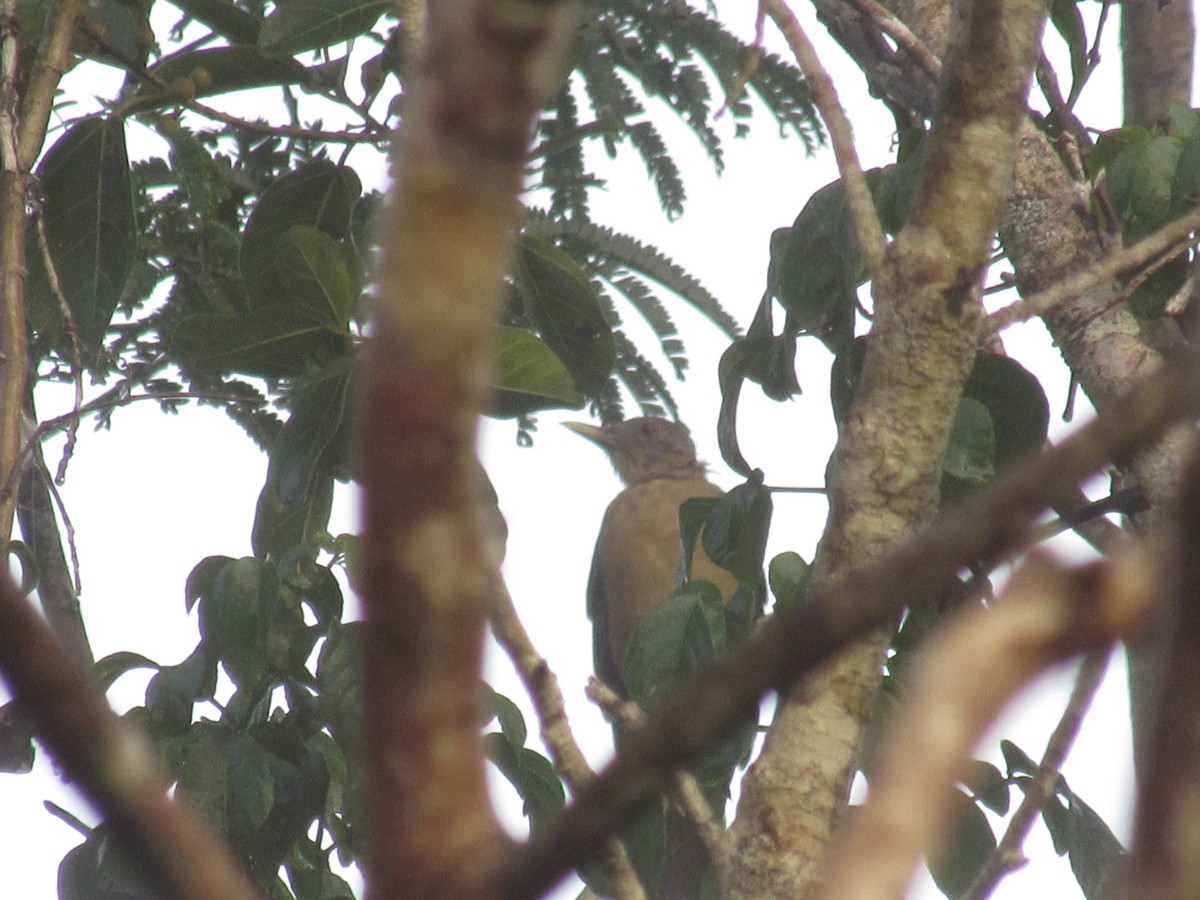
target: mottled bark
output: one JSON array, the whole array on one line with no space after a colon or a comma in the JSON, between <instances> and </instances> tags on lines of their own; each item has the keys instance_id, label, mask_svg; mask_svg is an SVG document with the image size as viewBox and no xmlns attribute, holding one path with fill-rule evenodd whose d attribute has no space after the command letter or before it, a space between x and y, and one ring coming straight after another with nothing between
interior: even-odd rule
<instances>
[{"instance_id":1,"label":"mottled bark","mask_svg":"<svg viewBox=\"0 0 1200 900\"><path fill-rule=\"evenodd\" d=\"M945 59L924 177L908 224L888 251L881 271L873 284L876 314L871 345L852 412L843 426L830 470L830 518L818 552L816 584L835 584L893 543L929 522L936 511L938 467L979 338L979 288L1001 204L1009 188L1015 145L1031 71L1038 52L1045 7L1039 2L977 2L960 4L950 24L950 50ZM819 865L844 805L887 641L886 631L848 650L819 675L785 694L762 754L745 777L734 833L730 894L737 897L805 896L812 890Z\"/></svg>"},{"instance_id":2,"label":"mottled bark","mask_svg":"<svg viewBox=\"0 0 1200 900\"><path fill-rule=\"evenodd\" d=\"M1159 121L1172 101L1188 102L1191 95L1195 33L1193 0L1125 0L1121 5L1121 43L1125 122L1149 127Z\"/></svg>"}]
</instances>

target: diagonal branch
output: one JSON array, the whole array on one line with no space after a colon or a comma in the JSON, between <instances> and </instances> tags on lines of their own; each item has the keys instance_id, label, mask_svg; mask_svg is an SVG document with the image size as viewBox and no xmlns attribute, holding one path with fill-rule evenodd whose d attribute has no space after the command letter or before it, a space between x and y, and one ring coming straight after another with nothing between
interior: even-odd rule
<instances>
[{"instance_id":1,"label":"diagonal branch","mask_svg":"<svg viewBox=\"0 0 1200 900\"><path fill-rule=\"evenodd\" d=\"M187 900L260 900L260 896L224 847L189 808L167 797L168 779L159 769L154 750L145 737L112 712L78 659L68 655L27 599L23 597L6 573L0 576L0 670L23 711L32 718L37 734L53 754L59 766L78 784L106 815L106 819L163 894Z\"/></svg>"},{"instance_id":2,"label":"diagonal branch","mask_svg":"<svg viewBox=\"0 0 1200 900\"><path fill-rule=\"evenodd\" d=\"M674 769L690 763L735 725L766 690L785 686L816 669L849 642L897 616L904 607L938 601L966 561L998 561L1020 548L1042 509L1071 494L1075 485L1114 460L1124 460L1161 436L1174 423L1200 413L1196 362L1177 356L1112 403L1108 409L1057 446L1014 468L971 502L947 514L923 534L896 547L833 586L815 586L801 609L771 621L749 642L716 667L668 697L608 769L598 775L551 831L532 840L527 852L506 876L504 895L512 900L541 894L571 867L592 856L607 836L628 822L655 797Z\"/></svg>"}]
</instances>

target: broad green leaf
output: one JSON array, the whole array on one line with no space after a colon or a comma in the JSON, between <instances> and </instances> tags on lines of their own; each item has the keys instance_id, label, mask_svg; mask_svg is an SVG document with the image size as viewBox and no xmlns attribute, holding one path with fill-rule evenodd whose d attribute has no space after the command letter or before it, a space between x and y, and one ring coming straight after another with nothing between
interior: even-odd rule
<instances>
[{"instance_id":1,"label":"broad green leaf","mask_svg":"<svg viewBox=\"0 0 1200 900\"><path fill-rule=\"evenodd\" d=\"M1019 747L1009 740L1001 740L1000 745L1001 752L1006 764L1007 777L1011 778L1017 775L1034 775L1038 770L1038 764Z\"/></svg>"},{"instance_id":2,"label":"broad green leaf","mask_svg":"<svg viewBox=\"0 0 1200 900\"><path fill-rule=\"evenodd\" d=\"M1126 851L1107 825L1093 809L1076 796L1072 796L1069 807L1068 822L1068 840L1070 865L1086 900L1107 900L1116 896L1121 873L1125 871Z\"/></svg>"},{"instance_id":3,"label":"broad green leaf","mask_svg":"<svg viewBox=\"0 0 1200 900\"><path fill-rule=\"evenodd\" d=\"M1049 421L1049 407L1044 391L1036 377L1011 357L987 353L978 353L964 390L964 395L983 404L992 418L995 443L995 466L996 470L1041 450L1046 440Z\"/></svg>"},{"instance_id":4,"label":"broad green leaf","mask_svg":"<svg viewBox=\"0 0 1200 900\"><path fill-rule=\"evenodd\" d=\"M528 234L518 236L518 245L513 270L513 277L529 317L539 335L568 368L579 392L592 396L606 383L615 363L616 355L614 338L602 310L595 290L577 262L550 241Z\"/></svg>"},{"instance_id":5,"label":"broad green leaf","mask_svg":"<svg viewBox=\"0 0 1200 900\"><path fill-rule=\"evenodd\" d=\"M744 382L766 354L770 352L771 339L763 337L748 337L733 342L722 354L718 367L718 378L722 399L718 422L718 444L723 460L736 472L744 476L749 474L752 468L741 451L737 431L737 415L741 389Z\"/></svg>"},{"instance_id":6,"label":"broad green leaf","mask_svg":"<svg viewBox=\"0 0 1200 900\"><path fill-rule=\"evenodd\" d=\"M718 499L702 534L702 544L707 555L718 565L733 573L742 582L757 586L762 580L762 569L772 510L770 491L763 485L763 473L755 469L745 483L734 488Z\"/></svg>"},{"instance_id":7,"label":"broad green leaf","mask_svg":"<svg viewBox=\"0 0 1200 900\"><path fill-rule=\"evenodd\" d=\"M240 262L241 273L251 305L291 304L279 270L278 243L293 226L304 225L317 229L336 242L348 240L353 208L361 193L361 184L356 173L351 168L317 160L280 177L265 190L249 217L244 232Z\"/></svg>"},{"instance_id":8,"label":"broad green leaf","mask_svg":"<svg viewBox=\"0 0 1200 900\"><path fill-rule=\"evenodd\" d=\"M196 99L222 95L242 90L283 85L307 85L311 79L309 71L294 59L271 56L251 44L241 43L234 46L184 51L164 58L148 70L168 86L167 91L146 82L119 106L121 113L128 114L178 104L185 93Z\"/></svg>"},{"instance_id":9,"label":"broad green leaf","mask_svg":"<svg viewBox=\"0 0 1200 900\"><path fill-rule=\"evenodd\" d=\"M1126 240L1132 240L1154 231L1170 218L1172 205L1172 191L1184 141L1176 136L1125 130L1129 134L1118 136L1117 141L1128 141L1107 166L1109 194L1115 210L1124 222Z\"/></svg>"},{"instance_id":10,"label":"broad green leaf","mask_svg":"<svg viewBox=\"0 0 1200 900\"><path fill-rule=\"evenodd\" d=\"M275 262L283 287L291 302L301 306L317 320L325 322L332 329L345 331L348 327L352 306L358 294L359 287L340 247L325 233L309 225L299 224L291 227L280 236L275 245Z\"/></svg>"},{"instance_id":11,"label":"broad green leaf","mask_svg":"<svg viewBox=\"0 0 1200 900\"><path fill-rule=\"evenodd\" d=\"M1072 104L1082 88L1087 72L1087 38L1082 15L1079 10L1076 0L1053 0L1050 11L1050 21L1066 43L1068 48L1072 78L1068 101L1068 105Z\"/></svg>"},{"instance_id":12,"label":"broad green leaf","mask_svg":"<svg viewBox=\"0 0 1200 900\"><path fill-rule=\"evenodd\" d=\"M208 595L213 591L217 577L224 568L235 561L232 557L220 556L211 556L204 559L194 567L188 576L185 585L185 608L189 612L198 600Z\"/></svg>"},{"instance_id":13,"label":"broad green leaf","mask_svg":"<svg viewBox=\"0 0 1200 900\"><path fill-rule=\"evenodd\" d=\"M523 800L523 812L529 817L531 831L540 831L556 817L565 804L565 793L561 782L549 761L530 748L514 747L505 736L498 733L489 733L483 737L484 753L512 785Z\"/></svg>"},{"instance_id":14,"label":"broad green leaf","mask_svg":"<svg viewBox=\"0 0 1200 900\"><path fill-rule=\"evenodd\" d=\"M643 618L635 628L626 651L624 668L625 680L631 696L645 708L652 708L669 688L701 662L708 662L714 654L725 651L723 628L716 623L723 620L723 602L716 588L706 582L689 582Z\"/></svg>"},{"instance_id":15,"label":"broad green leaf","mask_svg":"<svg viewBox=\"0 0 1200 900\"><path fill-rule=\"evenodd\" d=\"M959 404L942 460L942 475L974 487L991 479L995 473L996 439L993 429L992 419L986 407L979 401L965 396Z\"/></svg>"},{"instance_id":16,"label":"broad green leaf","mask_svg":"<svg viewBox=\"0 0 1200 900\"><path fill-rule=\"evenodd\" d=\"M930 873L939 889L949 898L959 897L968 889L978 873L996 848L996 841L985 814L973 801L957 789L954 793L955 821L948 844L928 860Z\"/></svg>"},{"instance_id":17,"label":"broad green leaf","mask_svg":"<svg viewBox=\"0 0 1200 900\"><path fill-rule=\"evenodd\" d=\"M1007 815L1010 802L1009 786L1005 777L993 764L980 760L973 760L968 763L962 782L977 800L998 815Z\"/></svg>"},{"instance_id":18,"label":"broad green leaf","mask_svg":"<svg viewBox=\"0 0 1200 900\"><path fill-rule=\"evenodd\" d=\"M212 591L201 599L199 620L200 632L210 652L220 658L234 683L240 687L260 685L267 674L268 666L263 640L272 604L278 599L278 581L273 569L254 558L242 558L231 563L222 569L215 579Z\"/></svg>"},{"instance_id":19,"label":"broad green leaf","mask_svg":"<svg viewBox=\"0 0 1200 900\"><path fill-rule=\"evenodd\" d=\"M332 507L334 485L332 475L317 478L306 494L297 501L286 503L281 499L275 485L269 482L261 491L257 505L251 545L257 555L271 554L276 556L295 546L306 545L327 527Z\"/></svg>"},{"instance_id":20,"label":"broad green leaf","mask_svg":"<svg viewBox=\"0 0 1200 900\"><path fill-rule=\"evenodd\" d=\"M102 346L107 328L121 297L136 256L137 233L130 168L126 152L124 124L119 118L97 116L80 120L70 127L46 154L37 169L42 197L42 215L52 260L85 354L94 355ZM31 263L29 288L30 318L34 327L55 338L57 344L66 348L59 307L37 248L37 235L32 230L27 239Z\"/></svg>"},{"instance_id":21,"label":"broad green leaf","mask_svg":"<svg viewBox=\"0 0 1200 900\"><path fill-rule=\"evenodd\" d=\"M100 60L124 68L133 68L143 66L155 41L147 12L148 5L136 0L89 0L81 25L89 38L96 34L103 36L103 46L93 40L88 42L96 43L95 56Z\"/></svg>"},{"instance_id":22,"label":"broad green leaf","mask_svg":"<svg viewBox=\"0 0 1200 900\"><path fill-rule=\"evenodd\" d=\"M253 309L245 315L233 313L205 313L183 317L171 324L166 336L171 350L190 365L206 371L222 373L235 372L271 378L295 377L347 355L351 348L346 333L319 321L298 303L278 302Z\"/></svg>"},{"instance_id":23,"label":"broad green leaf","mask_svg":"<svg viewBox=\"0 0 1200 900\"><path fill-rule=\"evenodd\" d=\"M678 515L682 547L680 566L676 576L676 586L690 580L695 551L701 534L717 503L717 497L696 497L685 500L680 506Z\"/></svg>"},{"instance_id":24,"label":"broad green leaf","mask_svg":"<svg viewBox=\"0 0 1200 900\"><path fill-rule=\"evenodd\" d=\"M852 336L858 285L862 282L862 262L846 203L843 185L839 180L825 186L812 195L790 228L778 229L772 234L768 290L793 317L801 333L817 336L835 350Z\"/></svg>"},{"instance_id":25,"label":"broad green leaf","mask_svg":"<svg viewBox=\"0 0 1200 900\"><path fill-rule=\"evenodd\" d=\"M216 665L202 647L198 647L188 658L178 665L161 667L149 682L146 692L146 706L153 722L165 734L180 734L192 724L193 705L198 700L211 698L215 690L217 676Z\"/></svg>"},{"instance_id":26,"label":"broad green leaf","mask_svg":"<svg viewBox=\"0 0 1200 900\"><path fill-rule=\"evenodd\" d=\"M108 690L115 681L128 672L137 669L147 668L157 670L162 668L158 663L140 654L130 651L118 651L96 661L92 670L93 677L103 692Z\"/></svg>"},{"instance_id":27,"label":"broad green leaf","mask_svg":"<svg viewBox=\"0 0 1200 900\"><path fill-rule=\"evenodd\" d=\"M263 22L258 38L259 46L266 52L278 55L293 55L343 42L363 34L370 30L381 16L393 7L387 0L277 0L275 7Z\"/></svg>"},{"instance_id":28,"label":"broad green leaf","mask_svg":"<svg viewBox=\"0 0 1200 900\"><path fill-rule=\"evenodd\" d=\"M500 418L510 418L541 410L558 408L581 409L586 399L577 392L571 374L562 361L546 343L526 329L499 325L496 330L492 384L493 393L488 414Z\"/></svg>"},{"instance_id":29,"label":"broad green leaf","mask_svg":"<svg viewBox=\"0 0 1200 900\"><path fill-rule=\"evenodd\" d=\"M68 852L60 864L58 874L58 900L96 900L100 898L120 898L124 900L150 900L154 895L151 890L152 878L142 865L124 849L123 842L114 836L106 823L102 823L91 832L85 841Z\"/></svg>"},{"instance_id":30,"label":"broad green leaf","mask_svg":"<svg viewBox=\"0 0 1200 900\"><path fill-rule=\"evenodd\" d=\"M775 556L770 562L768 568L768 580L771 591L775 598L775 612L782 614L787 614L799 608L805 596L811 572L811 565L798 554L793 551L785 551Z\"/></svg>"},{"instance_id":31,"label":"broad green leaf","mask_svg":"<svg viewBox=\"0 0 1200 900\"><path fill-rule=\"evenodd\" d=\"M501 728L502 733L507 741L511 744L514 750L518 750L524 746L528 735L527 728L524 718L516 704L507 697L492 690L489 695L489 711L493 713Z\"/></svg>"},{"instance_id":32,"label":"broad green leaf","mask_svg":"<svg viewBox=\"0 0 1200 900\"><path fill-rule=\"evenodd\" d=\"M254 44L257 40L260 24L256 17L228 0L179 0L173 4L189 16L235 44Z\"/></svg>"}]
</instances>

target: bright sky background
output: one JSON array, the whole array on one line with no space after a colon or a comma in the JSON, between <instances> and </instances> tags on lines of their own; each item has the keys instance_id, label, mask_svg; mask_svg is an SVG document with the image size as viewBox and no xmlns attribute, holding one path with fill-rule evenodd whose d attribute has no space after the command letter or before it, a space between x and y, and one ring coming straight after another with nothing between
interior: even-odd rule
<instances>
[{"instance_id":1,"label":"bright sky background","mask_svg":"<svg viewBox=\"0 0 1200 900\"><path fill-rule=\"evenodd\" d=\"M84 583L83 606L96 656L128 648L168 664L180 661L196 643L195 620L183 610L183 584L189 570L207 554L247 555L255 501L266 475L266 460L231 421L213 409L193 409L169 418L146 403L117 411L112 432L92 432L85 423L63 494L76 530ZM591 671L591 643L583 599L595 532L618 483L600 452L557 425L578 415L544 414L532 449L517 448L512 422L485 422L480 447L499 494L510 531L505 575L534 642L560 678L572 723L588 757L599 766L610 754L609 730L581 691ZM829 150L807 159L798 141L779 142L774 127L760 117L747 140L725 143L727 170L719 180L691 134L664 121L669 147L685 173L690 196L683 219L668 225L638 162L628 154L616 164L637 169L613 176L611 193L593 199L593 218L658 246L704 282L745 326L764 289L769 232L792 221L809 195L837 176ZM834 436L827 391L829 356L816 341L802 341L798 362L804 395L782 405L765 400L748 385L741 406L742 449L771 485L819 486ZM39 754L37 775L0 777L0 897L54 899L57 862L81 838L40 806L49 797L91 823L96 818L55 776L45 754ZM1123 665L1114 665L1065 772L1071 785L1126 839L1128 833L1131 768ZM721 465L714 435L717 410L716 362L725 344L715 329L676 306L671 309L690 350L691 376L672 388L715 482L730 488L740 480ZM892 125L882 106L868 98L861 77L817 27L805 3L796 6L849 108L865 167L887 163ZM1070 671L1050 675L981 745L980 754L999 763L996 735L1011 737L1037 759L1070 687ZM1036 862L1004 883L997 898L1074 897L1079 891L1065 862L1055 858L1039 825L1026 849ZM790 548L810 559L825 518L824 499L811 495L778 495L769 556ZM1052 437L1066 428L1057 418L1066 400L1066 373L1040 325L1006 331L1007 350L1041 376L1052 409ZM1097 128L1119 125L1120 97L1115 14L1109 24L1103 67L1083 95L1081 119ZM505 659L494 650L487 661L490 682L531 711ZM70 409L69 393L39 393L39 412L45 419ZM343 491L330 531L354 529L353 498ZM125 704L140 702L145 680L132 675L121 682ZM351 160L367 184L383 178L360 151ZM506 821L519 832L525 827L518 805L507 798L500 803ZM745 35L752 31L752 7L746 6L745 21L730 25ZM51 441L46 454L53 469L61 442ZM636 340L649 335L638 331L631 312L625 321ZM577 887L564 887L558 895L573 896ZM918 896L941 897L930 887ZM497 796L512 797L501 782ZM730 137L732 123L717 124Z\"/></svg>"}]
</instances>

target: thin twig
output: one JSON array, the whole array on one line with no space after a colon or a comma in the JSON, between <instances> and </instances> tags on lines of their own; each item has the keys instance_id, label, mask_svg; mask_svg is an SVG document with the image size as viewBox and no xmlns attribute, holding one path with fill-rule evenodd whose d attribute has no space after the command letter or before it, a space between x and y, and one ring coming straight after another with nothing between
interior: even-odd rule
<instances>
[{"instance_id":1,"label":"thin twig","mask_svg":"<svg viewBox=\"0 0 1200 900\"><path fill-rule=\"evenodd\" d=\"M1036 818L1054 793L1060 770L1078 734L1084 718L1104 678L1112 652L1111 647L1091 652L1084 657L1068 704L1050 738L1035 775L1023 786L1024 794L1023 800L1011 817L1004 835L964 896L969 900L985 900L1006 874L1022 866L1025 860L1022 848Z\"/></svg>"},{"instance_id":2,"label":"thin twig","mask_svg":"<svg viewBox=\"0 0 1200 900\"><path fill-rule=\"evenodd\" d=\"M48 435L69 427L81 417L100 410L120 408L139 401L154 400L162 402L192 400L233 405L258 402L253 399L231 395L221 395L190 391L174 391L172 392L130 394L102 397L88 403L69 413L45 420L38 424L20 450L15 466L2 490L0 496L8 496L15 490L16 482L22 464L36 446Z\"/></svg>"},{"instance_id":3,"label":"thin twig","mask_svg":"<svg viewBox=\"0 0 1200 900\"><path fill-rule=\"evenodd\" d=\"M83 350L74 316L62 289L56 266L51 255L44 218L40 213L34 216L40 253L51 292L56 299L71 348L72 379L74 386L72 419L67 428L65 445L53 483L61 486L65 481L66 469L75 448L83 401ZM73 560L75 555L73 541L71 545Z\"/></svg>"},{"instance_id":4,"label":"thin twig","mask_svg":"<svg viewBox=\"0 0 1200 900\"><path fill-rule=\"evenodd\" d=\"M923 70L935 80L940 77L942 67L941 61L903 22L875 0L851 0L854 6L861 12L870 18L879 29L894 40Z\"/></svg>"},{"instance_id":5,"label":"thin twig","mask_svg":"<svg viewBox=\"0 0 1200 900\"><path fill-rule=\"evenodd\" d=\"M674 798L683 812L693 821L713 861L719 885L729 884L726 874L727 833L720 825L694 776L685 769L678 769L673 774ZM614 723L634 729L642 727L646 721L646 715L637 703L624 699L600 679L593 677L588 680L586 695L603 710Z\"/></svg>"},{"instance_id":6,"label":"thin twig","mask_svg":"<svg viewBox=\"0 0 1200 900\"><path fill-rule=\"evenodd\" d=\"M574 795L595 776L573 735L565 710L564 700L556 677L545 659L537 652L520 620L506 586L498 580L494 587L490 611L490 620L494 637L512 661L538 716L540 732L555 767ZM613 838L606 845L602 862L610 882L607 887L618 900L645 900L645 891L632 865L623 842Z\"/></svg>"},{"instance_id":7,"label":"thin twig","mask_svg":"<svg viewBox=\"0 0 1200 900\"><path fill-rule=\"evenodd\" d=\"M841 174L858 244L871 279L875 280L883 264L885 237L854 146L851 125L839 100L831 78L821 64L814 48L792 10L781 0L759 0L762 7L786 39L811 90L813 101L821 113L829 132L839 170Z\"/></svg>"}]
</instances>

